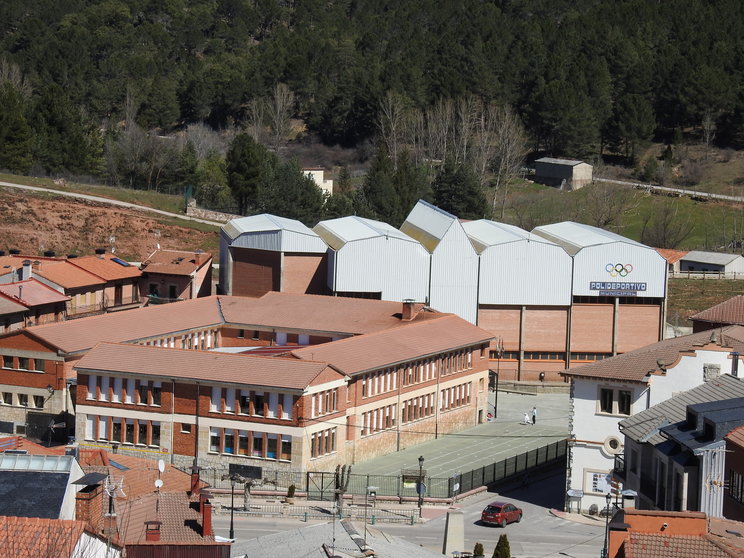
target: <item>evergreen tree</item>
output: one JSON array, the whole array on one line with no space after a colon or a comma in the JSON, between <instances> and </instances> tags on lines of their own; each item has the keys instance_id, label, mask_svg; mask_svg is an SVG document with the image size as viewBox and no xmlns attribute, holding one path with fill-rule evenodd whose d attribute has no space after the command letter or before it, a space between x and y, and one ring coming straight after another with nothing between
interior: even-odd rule
<instances>
[{"instance_id":1,"label":"evergreen tree","mask_svg":"<svg viewBox=\"0 0 744 558\"><path fill-rule=\"evenodd\" d=\"M499 538L493 554L493 558L511 558L510 545L506 534L501 534Z\"/></svg>"},{"instance_id":2,"label":"evergreen tree","mask_svg":"<svg viewBox=\"0 0 744 558\"><path fill-rule=\"evenodd\" d=\"M8 82L0 84L0 136L0 167L14 173L25 174L30 171L32 164L32 131L24 115L24 108L22 95Z\"/></svg>"},{"instance_id":3,"label":"evergreen tree","mask_svg":"<svg viewBox=\"0 0 744 558\"><path fill-rule=\"evenodd\" d=\"M397 219L400 212L399 199L395 189L393 165L385 147L379 146L366 178L362 189L367 202L378 219L391 224Z\"/></svg>"},{"instance_id":4,"label":"evergreen tree","mask_svg":"<svg viewBox=\"0 0 744 558\"><path fill-rule=\"evenodd\" d=\"M433 192L433 203L440 208L462 219L483 219L488 210L486 198L479 182L473 171L467 165L447 162L441 170L435 180L432 188Z\"/></svg>"},{"instance_id":5,"label":"evergreen tree","mask_svg":"<svg viewBox=\"0 0 744 558\"><path fill-rule=\"evenodd\" d=\"M232 142L226 156L227 176L229 187L237 204L239 215L245 215L250 207L257 205L259 189L266 183L268 167L271 158L269 152L262 145L255 142L251 136L245 133L241 133L236 136Z\"/></svg>"},{"instance_id":6,"label":"evergreen tree","mask_svg":"<svg viewBox=\"0 0 744 558\"><path fill-rule=\"evenodd\" d=\"M317 185L312 178L304 174L297 164L293 162L282 162L275 157L266 183L259 190L260 209L264 212L275 214L284 217L299 220L309 226L315 226L322 216L324 200L322 191Z\"/></svg>"}]
</instances>

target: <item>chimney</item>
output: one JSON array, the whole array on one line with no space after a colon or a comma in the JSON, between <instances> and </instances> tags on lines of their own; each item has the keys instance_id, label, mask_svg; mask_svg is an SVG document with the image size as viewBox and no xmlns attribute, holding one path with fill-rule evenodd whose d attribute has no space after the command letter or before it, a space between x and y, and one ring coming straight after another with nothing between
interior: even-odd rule
<instances>
[{"instance_id":1,"label":"chimney","mask_svg":"<svg viewBox=\"0 0 744 558\"><path fill-rule=\"evenodd\" d=\"M203 512L202 535L204 537L213 536L212 523L212 505L209 500L205 499L203 506Z\"/></svg>"},{"instance_id":2,"label":"chimney","mask_svg":"<svg viewBox=\"0 0 744 558\"><path fill-rule=\"evenodd\" d=\"M18 255L22 252L18 249L9 249L9 254L12 255Z\"/></svg>"},{"instance_id":3,"label":"chimney","mask_svg":"<svg viewBox=\"0 0 744 558\"><path fill-rule=\"evenodd\" d=\"M22 295L23 285L18 285L18 291L19 289L18 298L20 300L22 300Z\"/></svg>"},{"instance_id":4,"label":"chimney","mask_svg":"<svg viewBox=\"0 0 744 558\"><path fill-rule=\"evenodd\" d=\"M195 249L195 262L197 266L201 266L204 260L204 253L201 249L197 249L196 251Z\"/></svg>"},{"instance_id":5,"label":"chimney","mask_svg":"<svg viewBox=\"0 0 744 558\"><path fill-rule=\"evenodd\" d=\"M49 250L48 250L44 252L44 257L55 257L55 251Z\"/></svg>"},{"instance_id":6,"label":"chimney","mask_svg":"<svg viewBox=\"0 0 744 558\"><path fill-rule=\"evenodd\" d=\"M415 301L412 299L404 299L402 307L402 321L410 321L414 318L416 314L414 311L414 307Z\"/></svg>"},{"instance_id":7,"label":"chimney","mask_svg":"<svg viewBox=\"0 0 744 558\"><path fill-rule=\"evenodd\" d=\"M190 493L193 495L199 495L200 491L199 489L200 479L199 466L193 466L191 472L191 488Z\"/></svg>"},{"instance_id":8,"label":"chimney","mask_svg":"<svg viewBox=\"0 0 744 558\"><path fill-rule=\"evenodd\" d=\"M32 274L32 264L31 260L23 260L22 265L20 280L26 280L31 278Z\"/></svg>"},{"instance_id":9,"label":"chimney","mask_svg":"<svg viewBox=\"0 0 744 558\"><path fill-rule=\"evenodd\" d=\"M149 521L145 521L145 526L146 542L159 542L161 539L161 528L162 522L154 520Z\"/></svg>"},{"instance_id":10,"label":"chimney","mask_svg":"<svg viewBox=\"0 0 744 558\"><path fill-rule=\"evenodd\" d=\"M86 486L76 493L75 498L75 518L79 520L87 521L96 533L100 533L103 528L103 487L99 484Z\"/></svg>"},{"instance_id":11,"label":"chimney","mask_svg":"<svg viewBox=\"0 0 744 558\"><path fill-rule=\"evenodd\" d=\"M740 354L735 351L731 353L732 358L731 369L731 375L734 377L738 377L738 368L739 358Z\"/></svg>"},{"instance_id":12,"label":"chimney","mask_svg":"<svg viewBox=\"0 0 744 558\"><path fill-rule=\"evenodd\" d=\"M199 493L199 513L203 514L204 512L204 506L209 502L209 498L213 497L212 496L211 493L207 492L208 491L204 491Z\"/></svg>"},{"instance_id":13,"label":"chimney","mask_svg":"<svg viewBox=\"0 0 744 558\"><path fill-rule=\"evenodd\" d=\"M95 251L95 253L99 259L104 259L104 255L106 251L105 248L96 248Z\"/></svg>"},{"instance_id":14,"label":"chimney","mask_svg":"<svg viewBox=\"0 0 744 558\"><path fill-rule=\"evenodd\" d=\"M34 260L32 264L32 269L36 271L37 271L41 270L42 264L42 262L38 260Z\"/></svg>"}]
</instances>

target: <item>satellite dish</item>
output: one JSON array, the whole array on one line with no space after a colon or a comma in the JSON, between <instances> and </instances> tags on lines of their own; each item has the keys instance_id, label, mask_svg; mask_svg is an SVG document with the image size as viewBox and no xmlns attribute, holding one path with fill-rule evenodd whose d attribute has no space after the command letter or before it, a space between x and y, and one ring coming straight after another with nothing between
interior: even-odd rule
<instances>
[{"instance_id":1,"label":"satellite dish","mask_svg":"<svg viewBox=\"0 0 744 558\"><path fill-rule=\"evenodd\" d=\"M163 486L163 481L160 479L156 479L154 483L156 488L159 489Z\"/></svg>"},{"instance_id":2,"label":"satellite dish","mask_svg":"<svg viewBox=\"0 0 744 558\"><path fill-rule=\"evenodd\" d=\"M165 464L163 460L159 458L158 463L158 469L160 473L163 473L165 469Z\"/></svg>"}]
</instances>

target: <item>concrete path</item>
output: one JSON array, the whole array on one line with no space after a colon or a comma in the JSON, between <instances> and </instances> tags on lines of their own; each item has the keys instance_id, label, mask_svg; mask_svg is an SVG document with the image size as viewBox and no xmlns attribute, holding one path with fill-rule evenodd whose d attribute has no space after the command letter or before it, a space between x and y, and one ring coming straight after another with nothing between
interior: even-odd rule
<instances>
[{"instance_id":1,"label":"concrete path","mask_svg":"<svg viewBox=\"0 0 744 558\"><path fill-rule=\"evenodd\" d=\"M565 439L568 434L568 394L553 394L527 395L499 392L495 419L466 430L441 436L437 439L354 465L352 472L356 474L399 475L402 469L419 469L418 456L425 457L424 466L427 476L439 478L451 477L454 472L465 472ZM531 412L533 405L537 408L537 425L523 423L524 412ZM489 410L493 413L496 398L493 392L490 397L491 403Z\"/></svg>"},{"instance_id":2,"label":"concrete path","mask_svg":"<svg viewBox=\"0 0 744 558\"><path fill-rule=\"evenodd\" d=\"M184 214L169 212L118 200L103 197L80 193L12 183L8 182L0 181L0 186L18 189L40 193L45 193L108 204L109 205L148 212L179 219L207 224L222 227L225 223L218 222L191 217Z\"/></svg>"}]
</instances>

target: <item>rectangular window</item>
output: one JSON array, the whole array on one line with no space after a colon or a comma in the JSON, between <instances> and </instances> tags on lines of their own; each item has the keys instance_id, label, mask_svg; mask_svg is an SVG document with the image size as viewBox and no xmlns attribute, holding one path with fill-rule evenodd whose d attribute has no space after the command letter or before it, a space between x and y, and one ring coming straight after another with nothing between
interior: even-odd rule
<instances>
[{"instance_id":1,"label":"rectangular window","mask_svg":"<svg viewBox=\"0 0 744 558\"><path fill-rule=\"evenodd\" d=\"M147 423L144 421L138 421L138 434L137 445L147 445Z\"/></svg>"},{"instance_id":2,"label":"rectangular window","mask_svg":"<svg viewBox=\"0 0 744 558\"><path fill-rule=\"evenodd\" d=\"M113 387L112 402L118 403L121 402L123 387L123 378L119 377L113 378Z\"/></svg>"},{"instance_id":3,"label":"rectangular window","mask_svg":"<svg viewBox=\"0 0 744 558\"><path fill-rule=\"evenodd\" d=\"M149 386L147 381L140 380L138 388L138 404L143 405L148 405L148 391Z\"/></svg>"},{"instance_id":4,"label":"rectangular window","mask_svg":"<svg viewBox=\"0 0 744 558\"><path fill-rule=\"evenodd\" d=\"M12 398L12 393L8 392L4 392L2 395L2 400L3 404L8 405L12 405L13 397Z\"/></svg>"},{"instance_id":5,"label":"rectangular window","mask_svg":"<svg viewBox=\"0 0 744 558\"><path fill-rule=\"evenodd\" d=\"M234 388L226 388L225 391L225 399L224 408L226 413L234 413L235 400L236 396L236 392Z\"/></svg>"},{"instance_id":6,"label":"rectangular window","mask_svg":"<svg viewBox=\"0 0 744 558\"><path fill-rule=\"evenodd\" d=\"M253 397L254 415L259 416L264 416L265 412L264 410L265 398L263 392L255 392Z\"/></svg>"},{"instance_id":7,"label":"rectangular window","mask_svg":"<svg viewBox=\"0 0 744 558\"><path fill-rule=\"evenodd\" d=\"M88 389L86 399L91 400L96 398L97 394L97 375L88 375Z\"/></svg>"},{"instance_id":8,"label":"rectangular window","mask_svg":"<svg viewBox=\"0 0 744 558\"><path fill-rule=\"evenodd\" d=\"M121 435L121 419L117 418L112 418L112 426L111 441L122 442Z\"/></svg>"},{"instance_id":9,"label":"rectangular window","mask_svg":"<svg viewBox=\"0 0 744 558\"><path fill-rule=\"evenodd\" d=\"M611 389L602 388L600 391L600 411L604 413L613 413L613 390Z\"/></svg>"},{"instance_id":10,"label":"rectangular window","mask_svg":"<svg viewBox=\"0 0 744 558\"><path fill-rule=\"evenodd\" d=\"M110 378L107 376L102 376L101 381L99 397L99 401L108 401L109 397L109 384Z\"/></svg>"},{"instance_id":11,"label":"rectangular window","mask_svg":"<svg viewBox=\"0 0 744 558\"><path fill-rule=\"evenodd\" d=\"M631 414L631 391L621 390L618 393L618 414L629 415Z\"/></svg>"},{"instance_id":12,"label":"rectangular window","mask_svg":"<svg viewBox=\"0 0 744 558\"><path fill-rule=\"evenodd\" d=\"M241 390L238 403L239 405L239 414L249 414L250 410L250 392L247 390Z\"/></svg>"},{"instance_id":13,"label":"rectangular window","mask_svg":"<svg viewBox=\"0 0 744 558\"><path fill-rule=\"evenodd\" d=\"M291 437L283 435L281 438L281 448L280 459L282 460L291 461Z\"/></svg>"},{"instance_id":14,"label":"rectangular window","mask_svg":"<svg viewBox=\"0 0 744 558\"><path fill-rule=\"evenodd\" d=\"M210 427L210 439L209 452L220 452L220 431L218 428Z\"/></svg>"},{"instance_id":15,"label":"rectangular window","mask_svg":"<svg viewBox=\"0 0 744 558\"><path fill-rule=\"evenodd\" d=\"M135 384L135 379L127 379L125 399L124 398L124 403L129 404L133 404L134 400Z\"/></svg>"},{"instance_id":16,"label":"rectangular window","mask_svg":"<svg viewBox=\"0 0 744 558\"><path fill-rule=\"evenodd\" d=\"M160 381L153 382L151 391L152 397L152 406L160 406L161 404L162 385Z\"/></svg>"},{"instance_id":17,"label":"rectangular window","mask_svg":"<svg viewBox=\"0 0 744 558\"><path fill-rule=\"evenodd\" d=\"M12 356L4 355L3 358L3 367L6 368L12 369L13 367L13 358Z\"/></svg>"},{"instance_id":18,"label":"rectangular window","mask_svg":"<svg viewBox=\"0 0 744 558\"><path fill-rule=\"evenodd\" d=\"M108 421L106 417L99 417L98 424L98 439L103 440L108 440L107 433L107 429Z\"/></svg>"},{"instance_id":19,"label":"rectangular window","mask_svg":"<svg viewBox=\"0 0 744 558\"><path fill-rule=\"evenodd\" d=\"M181 423L181 432L184 433L189 433L189 435L192 431L192 425L187 423Z\"/></svg>"},{"instance_id":20,"label":"rectangular window","mask_svg":"<svg viewBox=\"0 0 744 558\"><path fill-rule=\"evenodd\" d=\"M134 444L134 423L133 419L126 419L125 432L125 438L126 436L125 442L129 444Z\"/></svg>"},{"instance_id":21,"label":"rectangular window","mask_svg":"<svg viewBox=\"0 0 744 558\"><path fill-rule=\"evenodd\" d=\"M224 446L223 453L232 454L235 452L235 439L234 430L230 429L226 429L224 436Z\"/></svg>"},{"instance_id":22,"label":"rectangular window","mask_svg":"<svg viewBox=\"0 0 744 558\"><path fill-rule=\"evenodd\" d=\"M19 357L18 360L18 369L24 370L28 370L29 368L29 359L26 357Z\"/></svg>"},{"instance_id":23,"label":"rectangular window","mask_svg":"<svg viewBox=\"0 0 744 558\"><path fill-rule=\"evenodd\" d=\"M151 424L151 438L150 445L155 446L160 446L160 422L153 421Z\"/></svg>"},{"instance_id":24,"label":"rectangular window","mask_svg":"<svg viewBox=\"0 0 744 558\"><path fill-rule=\"evenodd\" d=\"M93 438L93 431L94 417L88 416L86 418L85 439L88 440L92 440Z\"/></svg>"},{"instance_id":25,"label":"rectangular window","mask_svg":"<svg viewBox=\"0 0 744 558\"><path fill-rule=\"evenodd\" d=\"M283 394L282 413L282 419L292 419L293 396L289 394Z\"/></svg>"},{"instance_id":26,"label":"rectangular window","mask_svg":"<svg viewBox=\"0 0 744 558\"><path fill-rule=\"evenodd\" d=\"M248 433L244 431L239 431L238 444L238 455L248 455Z\"/></svg>"},{"instance_id":27,"label":"rectangular window","mask_svg":"<svg viewBox=\"0 0 744 558\"><path fill-rule=\"evenodd\" d=\"M267 439L267 459L277 459L277 434L268 434Z\"/></svg>"},{"instance_id":28,"label":"rectangular window","mask_svg":"<svg viewBox=\"0 0 744 558\"><path fill-rule=\"evenodd\" d=\"M221 412L221 403L222 389L219 387L212 387L211 401L210 406L210 412Z\"/></svg>"},{"instance_id":29,"label":"rectangular window","mask_svg":"<svg viewBox=\"0 0 744 558\"><path fill-rule=\"evenodd\" d=\"M39 408L43 408L44 404L44 397L40 395L34 395L33 398L34 407Z\"/></svg>"},{"instance_id":30,"label":"rectangular window","mask_svg":"<svg viewBox=\"0 0 744 558\"><path fill-rule=\"evenodd\" d=\"M263 450L263 435L260 433L253 433L252 456L255 457L264 457Z\"/></svg>"},{"instance_id":31,"label":"rectangular window","mask_svg":"<svg viewBox=\"0 0 744 558\"><path fill-rule=\"evenodd\" d=\"M26 407L28 406L28 395L26 394L20 394L18 395L19 405Z\"/></svg>"},{"instance_id":32,"label":"rectangular window","mask_svg":"<svg viewBox=\"0 0 744 558\"><path fill-rule=\"evenodd\" d=\"M277 418L279 411L279 394L275 392L270 392L268 399L268 418Z\"/></svg>"},{"instance_id":33,"label":"rectangular window","mask_svg":"<svg viewBox=\"0 0 744 558\"><path fill-rule=\"evenodd\" d=\"M36 371L43 372L45 369L45 360L41 359L34 359L34 370Z\"/></svg>"}]
</instances>

